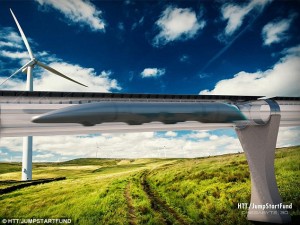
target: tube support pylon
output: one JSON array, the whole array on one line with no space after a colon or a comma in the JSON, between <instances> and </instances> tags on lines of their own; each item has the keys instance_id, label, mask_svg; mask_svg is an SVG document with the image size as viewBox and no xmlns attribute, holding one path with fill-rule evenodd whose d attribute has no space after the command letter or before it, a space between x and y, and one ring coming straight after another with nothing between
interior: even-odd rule
<instances>
[{"instance_id":1,"label":"tube support pylon","mask_svg":"<svg viewBox=\"0 0 300 225\"><path fill-rule=\"evenodd\" d=\"M251 181L251 202L248 206L248 211L247 220L274 223L287 223L291 221L291 216L287 213L287 209L283 209L283 203L277 186L274 167L275 154L275 150L281 115L271 115L268 123L264 125L248 126L241 128L236 128L236 132L247 158L250 171ZM267 207L268 205L273 206L277 205L277 208L262 209L263 206Z\"/></svg>"}]
</instances>

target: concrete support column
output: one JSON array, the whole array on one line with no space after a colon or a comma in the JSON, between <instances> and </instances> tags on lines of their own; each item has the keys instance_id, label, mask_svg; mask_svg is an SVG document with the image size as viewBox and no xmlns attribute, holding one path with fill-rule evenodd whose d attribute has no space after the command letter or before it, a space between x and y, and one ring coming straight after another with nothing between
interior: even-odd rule
<instances>
[{"instance_id":1,"label":"concrete support column","mask_svg":"<svg viewBox=\"0 0 300 225\"><path fill-rule=\"evenodd\" d=\"M286 214L285 215L286 209L260 209L256 207L267 204L276 205L282 203L282 200L278 190L274 168L275 150L281 115L272 115L268 123L264 125L258 125L248 126L244 128L236 128L236 132L246 155L250 171L251 179L251 202L248 209L248 220L275 223L286 223L291 221L290 215Z\"/></svg>"}]
</instances>

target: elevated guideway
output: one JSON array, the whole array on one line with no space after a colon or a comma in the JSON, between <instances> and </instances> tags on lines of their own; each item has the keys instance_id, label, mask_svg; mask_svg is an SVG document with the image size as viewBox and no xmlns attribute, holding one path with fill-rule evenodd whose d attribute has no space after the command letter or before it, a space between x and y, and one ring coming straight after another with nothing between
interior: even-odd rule
<instances>
[{"instance_id":1,"label":"elevated guideway","mask_svg":"<svg viewBox=\"0 0 300 225\"><path fill-rule=\"evenodd\" d=\"M235 106L238 105L242 109L244 114L250 117L255 113L263 118L268 118L270 111L268 104L262 101L256 101L263 96L235 96L213 95L169 95L147 94L127 94L115 93L61 92L0 91L0 137L24 136L28 135L39 136L73 134L107 133L116 132L164 131L173 130L204 130L226 128L233 128L237 125L231 122L223 123L203 123L195 121L186 121L173 124L165 124L161 122L155 122L145 123L139 126L129 125L123 122L108 122L91 126L84 126L78 123L33 123L31 118L56 110L72 106L90 103L134 103L132 104L145 103L153 104L160 103L172 103L183 106L188 103L196 105L207 103L222 103ZM300 98L288 97L277 97L273 99L280 105L282 118L280 126L295 126L300 125ZM253 104L249 106L253 102L257 102L258 105Z\"/></svg>"},{"instance_id":2,"label":"elevated guideway","mask_svg":"<svg viewBox=\"0 0 300 225\"><path fill-rule=\"evenodd\" d=\"M283 203L277 186L274 168L275 150L279 127L300 126L300 97L278 97L267 99L262 96L185 95L128 94L110 93L46 92L14 91L0 91L0 137L21 136L28 136L70 134L79 134L113 132L127 132L181 130L190 130L231 128L235 130L245 153L249 166L251 178L251 205L255 205L260 208L249 208L247 218L254 221L277 223L286 223L291 221L291 217L287 214L285 209L279 208ZM23 159L22 174L31 179L32 153L31 148L26 147L33 144L27 141L23 152ZM269 204L272 208L263 209L261 208Z\"/></svg>"}]
</instances>

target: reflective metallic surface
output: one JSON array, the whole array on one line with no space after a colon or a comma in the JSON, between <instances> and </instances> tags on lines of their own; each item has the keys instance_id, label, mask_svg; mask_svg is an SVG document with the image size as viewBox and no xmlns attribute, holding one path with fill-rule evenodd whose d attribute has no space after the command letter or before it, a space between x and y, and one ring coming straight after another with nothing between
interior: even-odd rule
<instances>
[{"instance_id":1,"label":"reflective metallic surface","mask_svg":"<svg viewBox=\"0 0 300 225\"><path fill-rule=\"evenodd\" d=\"M160 122L164 124L176 124L182 122L193 121L193 122L222 124L231 123L238 127L243 127L249 125L263 125L269 122L270 115L281 114L281 121L282 125L300 125L300 105L290 104L283 104L279 105L276 101L270 100L259 100L245 103L230 104L215 102L193 102L195 103L185 102L176 103L170 102L100 102L87 104L83 104L52 111L48 113L33 117L32 122L37 123L78 123L87 126L91 126L104 123L125 123L129 125L140 125L153 122Z\"/></svg>"},{"instance_id":2,"label":"reflective metallic surface","mask_svg":"<svg viewBox=\"0 0 300 225\"><path fill-rule=\"evenodd\" d=\"M236 105L242 113L247 117L248 121L244 125L256 124L257 125L262 125L266 124L269 120L271 115L280 114L280 107L277 102L269 99L265 99L267 100L261 100L249 102L241 104Z\"/></svg>"},{"instance_id":3,"label":"reflective metallic surface","mask_svg":"<svg viewBox=\"0 0 300 225\"><path fill-rule=\"evenodd\" d=\"M16 91L8 91L0 90L0 137L35 136L87 134L123 132L173 131L180 130L200 130L231 129L237 127L243 127L249 124L260 125L255 122L259 119L265 122L269 121L271 112L269 104L265 101L256 100L261 96L237 96L215 95L169 95L147 94L113 93L68 92ZM82 123L86 125L93 125L83 121L71 123L33 123L32 118L41 118L47 114L70 107L87 105L87 103L114 103L119 104L120 102L134 105L144 103L149 105L158 103L164 105L176 103L177 106L172 108L174 115L166 114L162 111L158 111L156 116L151 116L147 119L148 112L142 112L138 124L142 121L148 121L154 118L158 118L158 122L147 122L140 125L128 125L136 123L129 120L126 122L105 122L97 124L93 126L83 126ZM276 97L271 100L276 101L280 108L281 119L280 123L280 127L293 126L300 126L300 97ZM116 111L107 112L107 119L112 116L120 121L122 117L122 110ZM217 103L216 105L212 104L214 108L225 114L221 116L216 112L208 113L211 108L208 103ZM174 120L179 121L191 119L196 116L200 116L194 121L179 122L172 124ZM199 107L195 105L202 105L206 111L199 113ZM241 120L235 121L236 117L246 117L246 120ZM96 122L101 122L102 119L95 116ZM211 122L213 118L217 118L219 123L215 122ZM184 115L186 118L178 118L179 115ZM119 114L118 119L114 114ZM249 109L251 113L251 118L249 115ZM171 118L162 119L167 116ZM188 105L192 107L185 107Z\"/></svg>"},{"instance_id":4,"label":"reflective metallic surface","mask_svg":"<svg viewBox=\"0 0 300 225\"><path fill-rule=\"evenodd\" d=\"M165 124L175 124L180 122L193 121L204 123L231 123L247 119L236 107L228 104L222 103L206 102L198 103L173 103L167 102L163 103L147 102L99 102L79 105L53 111L33 118L33 123L79 123L85 126L91 126L97 124L115 122L121 122L126 123L129 125L141 125L145 123L158 122Z\"/></svg>"},{"instance_id":5,"label":"reflective metallic surface","mask_svg":"<svg viewBox=\"0 0 300 225\"><path fill-rule=\"evenodd\" d=\"M248 120L246 123L241 121L240 125L244 124L245 125L262 125L267 124L269 120L271 115L281 115L281 126L300 125L300 103L293 103L277 101L267 99L263 100L254 101L243 103L238 103L237 106L239 109L245 116Z\"/></svg>"}]
</instances>

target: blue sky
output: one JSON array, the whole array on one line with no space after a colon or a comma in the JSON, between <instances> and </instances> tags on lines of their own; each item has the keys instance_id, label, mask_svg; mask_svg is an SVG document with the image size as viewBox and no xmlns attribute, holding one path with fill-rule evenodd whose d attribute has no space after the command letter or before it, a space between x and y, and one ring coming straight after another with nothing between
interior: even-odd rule
<instances>
[{"instance_id":1,"label":"blue sky","mask_svg":"<svg viewBox=\"0 0 300 225\"><path fill-rule=\"evenodd\" d=\"M191 94L223 94L246 95L287 96L300 96L299 76L300 66L300 37L299 33L300 11L300 1L290 1L252 0L246 1L93 1L73 0L57 1L51 0L21 1L6 1L0 0L0 81L30 60L9 10L11 8L18 19L30 43L36 58L69 76L89 86L85 88L64 80L38 68L34 68L34 90L51 91L88 91L111 92ZM20 90L25 89L25 76L21 72L4 85L1 89ZM150 143L164 136L165 139L187 140L179 131L175 136L157 133L144 138L150 138ZM209 132L210 137L198 132L210 140L212 135L219 137L225 136L236 140L235 133L231 132ZM4 157L10 156L13 147L3 147L6 139L0 141L0 149ZM215 154L222 152L222 146L217 145ZM42 149L44 154L58 154ZM95 137L87 137L93 139L94 146Z\"/></svg>"}]
</instances>

